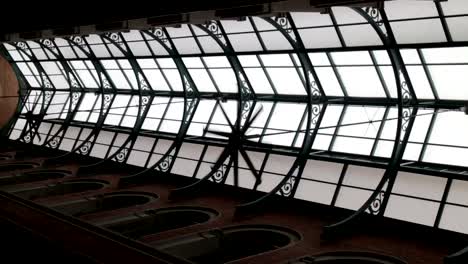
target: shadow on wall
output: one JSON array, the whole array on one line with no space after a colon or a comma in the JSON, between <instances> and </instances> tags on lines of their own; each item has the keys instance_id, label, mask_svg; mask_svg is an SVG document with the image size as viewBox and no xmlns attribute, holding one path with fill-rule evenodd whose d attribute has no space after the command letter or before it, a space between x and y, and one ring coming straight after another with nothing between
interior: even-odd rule
<instances>
[{"instance_id":1,"label":"shadow on wall","mask_svg":"<svg viewBox=\"0 0 468 264\"><path fill-rule=\"evenodd\" d=\"M7 124L7 123L13 115L17 107L18 99L17 97L5 97L8 96L17 96L18 88L18 82L15 74L12 68L9 64L7 60L0 56L0 128Z\"/></svg>"}]
</instances>

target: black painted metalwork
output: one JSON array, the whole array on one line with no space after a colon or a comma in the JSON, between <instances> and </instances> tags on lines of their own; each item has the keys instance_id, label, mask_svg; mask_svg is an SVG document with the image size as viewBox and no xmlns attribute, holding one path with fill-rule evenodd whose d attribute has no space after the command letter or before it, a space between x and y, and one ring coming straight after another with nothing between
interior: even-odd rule
<instances>
[{"instance_id":1,"label":"black painted metalwork","mask_svg":"<svg viewBox=\"0 0 468 264\"><path fill-rule=\"evenodd\" d=\"M190 143L201 145L201 156L183 159L196 162L195 171L187 176L198 177L203 158L212 146L223 148L221 154L212 165L210 172L194 184L172 191L172 198L194 194L206 182L226 183L228 175L232 175L233 186L239 186L239 152L254 177L253 190L261 188L263 173L272 154L294 157L294 162L276 186L256 201L238 206L237 214L252 213L271 197L277 195L294 199L306 164L311 159L345 164L331 202L334 207L338 199L348 166L355 165L387 169L384 175L370 197L355 214L343 221L325 229L328 235L338 234L362 214L367 213L383 216L398 171L414 172L463 181L468 173L465 167L426 163L424 157L428 145L440 146L431 142L431 134L436 119L445 111L457 111L466 105L466 100L450 100L440 97L431 68L435 64L426 62L425 48L468 47L467 41L454 42L440 3L435 2L438 17L441 21L447 42L402 44L397 42L391 27L395 21L389 21L382 6L359 8L351 8L366 21L341 25L332 7L324 15L331 19L330 29L337 34L338 47L306 48L301 32L314 27L298 28L291 14L280 14L271 18L248 18L244 21L253 29L248 33L259 41L259 51L236 51L235 35L246 33L229 32L221 21L209 21L202 25L187 25L183 34L189 34L199 52L193 54L180 51L179 44L185 37L173 36L172 29L162 27L135 32L137 41L127 38L127 32L96 34L97 42L86 36L75 36L64 39L73 54L65 56L57 39L46 39L34 42L45 55L44 59L36 57L27 42L15 46L30 72L36 66L38 73L30 75L23 73L5 48L1 46L1 51L12 64L20 82L20 104L13 121L7 128L2 129L2 134L7 135L13 131L16 120L24 122L19 138L34 144L38 142L50 148L57 148L67 139L67 132L79 131L69 152L90 156L99 146L98 137L106 132L112 132L102 160L80 171L91 171L108 162L128 163L138 139L145 137L153 140L142 170L121 180L125 183L156 175L171 175L183 144ZM361 50L370 56L371 62L363 66L374 68L384 93L383 97L369 97L351 96L339 63L334 58L335 53ZM291 67L305 88L305 95L285 94L275 82L267 64L267 56L275 54L285 55L293 62ZM411 143L409 137L419 109L433 108L430 126L424 140L418 160L403 161L406 144ZM407 48L416 51L433 94L433 99L417 98L411 77L406 68L414 65L403 61L401 50ZM372 27L381 40L382 45L351 46L344 27L360 25ZM269 131L277 113L284 103L303 104L305 109L295 114L302 120L293 127ZM220 68L233 70L238 92L223 92L213 68L206 61L217 56L227 58L229 65ZM355 106L374 107L385 110L382 120L370 120L353 124L344 124L346 112ZM260 66L256 66L272 93L259 93L253 87L247 71L250 66L241 65L240 56L252 55ZM338 138L374 141L369 155L361 155L337 152ZM198 58L214 88L209 92L197 86L192 72L185 59ZM337 96L327 95L316 70L328 66L344 95ZM157 128L143 130L143 124L157 98L168 98ZM375 137L342 135L339 127L370 124L381 122ZM167 91L159 90L150 83L151 76L140 63L144 60L151 60L161 71L161 77L169 86ZM55 87L43 67L43 62L53 62L57 64L69 87L65 89ZM136 114L128 115L135 120L132 127L123 125L123 117L115 126L107 123L112 109L123 108L124 117L130 112L130 108L138 108ZM68 93L68 108L60 112L61 118L48 118L52 115L47 106L55 104L52 99L59 93ZM125 82L130 83L131 89L123 89L104 66L106 59L116 62ZM169 59L174 62L183 88L174 86L159 59ZM331 105L344 106L336 126L320 126ZM203 99L215 104L205 123L193 120L199 104ZM99 87L87 87L72 64L73 60L82 63ZM265 37L269 33L279 33L291 48L273 50ZM282 134L294 135L292 142L286 145L264 142L266 137ZM391 156L386 158L376 155L380 142L394 142ZM383 128L395 120L397 124L395 139L382 138ZM183 102L183 113L180 119L169 118L169 106ZM318 135L332 137L326 149L317 150L312 148ZM309 54L321 52L329 63L325 66L312 64ZM85 95L93 93L100 98L94 101L90 110L81 110ZM235 121L230 120L224 108L225 101L236 102ZM163 132L159 130L163 121L179 122L178 130ZM394 94L383 67L392 68L398 96ZM262 105L267 112L262 127L256 127L254 122ZM76 114L87 111L97 116L97 120L77 120ZM201 124L205 127L201 136L190 136L189 129ZM158 143L165 140L171 145L154 159ZM72 155L67 154L46 160L52 164L66 161ZM122 107L113 105L122 94L132 99ZM391 62L380 63L378 51L386 51ZM137 54L133 47L137 43L149 51L146 55ZM223 115L229 126L214 120L215 112ZM229 128L231 132L220 132L210 127L221 125ZM249 152L258 152L265 156L253 161ZM220 51L209 52L205 49L208 41ZM49 125L48 131L39 133L40 124ZM39 87L30 86L28 77L40 83ZM394 109L398 109L398 118L388 118ZM440 221L445 201L441 201L438 217ZM257 134L247 135L248 128L258 130ZM267 24L270 29L264 30L257 20ZM155 43L164 50L160 55L155 47ZM335 127L334 133L324 132L329 127ZM124 72L121 60L129 64ZM134 98L139 100L137 105L130 105ZM349 64L343 66L356 68L362 66ZM98 45L107 55L99 54Z\"/></svg>"}]
</instances>

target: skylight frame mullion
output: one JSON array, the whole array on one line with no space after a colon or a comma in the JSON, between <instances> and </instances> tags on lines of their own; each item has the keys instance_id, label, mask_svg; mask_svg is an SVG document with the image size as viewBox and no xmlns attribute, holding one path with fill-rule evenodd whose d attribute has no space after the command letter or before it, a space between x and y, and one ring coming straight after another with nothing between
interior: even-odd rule
<instances>
[{"instance_id":1,"label":"skylight frame mullion","mask_svg":"<svg viewBox=\"0 0 468 264\"><path fill-rule=\"evenodd\" d=\"M166 82L171 92L174 92L174 90L171 83L170 84L169 80L166 75L164 71L164 69L168 69L166 68L161 68L161 67L157 59L158 58L153 58L154 61L161 73L161 74Z\"/></svg>"},{"instance_id":2,"label":"skylight frame mullion","mask_svg":"<svg viewBox=\"0 0 468 264\"><path fill-rule=\"evenodd\" d=\"M274 83L269 74L266 68L260 55L258 54L255 55L258 61L259 61L260 67L263 71L269 83L274 95L278 95L278 93ZM252 88L255 90L255 87Z\"/></svg>"},{"instance_id":3,"label":"skylight frame mullion","mask_svg":"<svg viewBox=\"0 0 468 264\"><path fill-rule=\"evenodd\" d=\"M125 78L125 79L129 85L131 90L139 90L138 87L135 88L129 78L127 74L121 65L119 61L122 59L116 59L115 61L118 66L118 67L120 71L123 75ZM135 74L135 78L137 81L138 84L138 76ZM135 73L135 71L135 69L133 69L133 73ZM128 62L128 59L127 60Z\"/></svg>"},{"instance_id":4,"label":"skylight frame mullion","mask_svg":"<svg viewBox=\"0 0 468 264\"><path fill-rule=\"evenodd\" d=\"M192 36L185 37L187 38L192 37L196 43L198 48L201 52L200 57L206 54L206 53L198 38L199 36L196 35L193 29L191 24L187 24L187 26L189 29L192 35Z\"/></svg>"},{"instance_id":5,"label":"skylight frame mullion","mask_svg":"<svg viewBox=\"0 0 468 264\"><path fill-rule=\"evenodd\" d=\"M21 52L23 51L17 49L18 52L23 59L23 63L24 62L26 66L32 74L32 75L38 84L39 85L38 89L42 88L42 80L39 80L40 73L39 72L39 68L38 70L36 66L37 76L35 73L32 69L29 63L34 63L32 59L28 61L25 60L25 56L27 56L26 54L22 54L25 52ZM25 77L22 71L20 70L21 73L25 79L26 83L30 86L28 87L31 88L33 87ZM16 61L15 63L17 63ZM39 63L38 61L37 63Z\"/></svg>"},{"instance_id":6,"label":"skylight frame mullion","mask_svg":"<svg viewBox=\"0 0 468 264\"><path fill-rule=\"evenodd\" d=\"M86 88L87 88L84 84L83 80L82 80L81 76L76 68L70 62L70 70L71 68L74 72L74 76L75 75L77 79L80 84L81 87ZM85 66L87 68L79 71L88 71L88 72L98 87L100 83L99 82L95 77L91 71L89 67L85 62L85 60L81 60ZM94 89L100 89L98 88L91 88Z\"/></svg>"},{"instance_id":7,"label":"skylight frame mullion","mask_svg":"<svg viewBox=\"0 0 468 264\"><path fill-rule=\"evenodd\" d=\"M332 136L332 138L329 144L328 151L333 151L334 144L338 135L340 127L346 114L348 106L347 104L344 104L341 110L340 116L336 124L336 126Z\"/></svg>"},{"instance_id":8,"label":"skylight frame mullion","mask_svg":"<svg viewBox=\"0 0 468 264\"><path fill-rule=\"evenodd\" d=\"M370 156L375 156L375 153L377 149L383 130L384 129L386 120L390 111L390 107L386 105L384 114L382 118L383 121L380 121L380 125L375 138L371 151ZM392 142L394 141L392 140L388 140Z\"/></svg>"},{"instance_id":9,"label":"skylight frame mullion","mask_svg":"<svg viewBox=\"0 0 468 264\"><path fill-rule=\"evenodd\" d=\"M439 202L439 206L434 223L433 227L438 228L439 228L440 222L445 209L445 207L447 203L448 196L452 186L453 180L452 178L447 178L447 179L443 193L441 200ZM464 207L466 208L466 204Z\"/></svg>"},{"instance_id":10,"label":"skylight frame mullion","mask_svg":"<svg viewBox=\"0 0 468 264\"><path fill-rule=\"evenodd\" d=\"M301 72L300 68L303 68L303 65L299 66L297 64L292 54L294 54L293 53L289 53L290 60L291 60L294 66L294 68L297 74L303 85L304 91L306 95L308 93L307 88L309 87L306 82L305 78ZM294 53L298 56L299 56L295 51Z\"/></svg>"},{"instance_id":11,"label":"skylight frame mullion","mask_svg":"<svg viewBox=\"0 0 468 264\"><path fill-rule=\"evenodd\" d=\"M344 178L346 175L348 168L348 163L340 163L343 164L342 170L339 177L338 181L337 181L333 196L331 201L330 204L331 207L336 207L336 202L337 200L343 184Z\"/></svg>"},{"instance_id":12,"label":"skylight frame mullion","mask_svg":"<svg viewBox=\"0 0 468 264\"><path fill-rule=\"evenodd\" d=\"M81 144L80 145L83 143L78 143L81 140L79 140L81 136L81 135L85 128L83 127L77 126L80 127L80 130L73 145L72 150L76 148L77 146L77 144ZM101 95L98 95L95 100L91 109L88 116L87 117L85 122L89 123L89 119L90 119L96 105L99 100L99 96ZM90 154L93 147L98 136L98 134L97 134L94 139L92 144L90 147L90 149L87 154L88 155ZM72 118L71 122L82 122L80 121L75 121L76 115ZM65 130L62 139L62 141L65 136L66 132ZM80 106L76 106L78 112ZM107 114L106 116L103 123L104 123L106 118L107 118ZM67 128L67 129L68 130L70 127ZM92 122L95 124L97 123ZM103 100L102 97L101 100ZM109 108L111 107L110 105Z\"/></svg>"},{"instance_id":13,"label":"skylight frame mullion","mask_svg":"<svg viewBox=\"0 0 468 264\"><path fill-rule=\"evenodd\" d=\"M94 111L94 109L98 103L100 96L101 96L101 100L103 100L102 96L100 95L97 95L95 99L92 107L89 111L89 115L87 117L85 122L89 122L91 123L89 120L90 119L92 114ZM80 106L77 106L77 110L78 112L80 111L79 107L82 105L80 103ZM111 109L112 105L110 105L109 107L109 111ZM99 109L100 110L101 110L100 106ZM75 114L75 117L73 119L77 116ZM106 117L107 119L107 114ZM71 120L74 121L76 120ZM92 124L93 123L95 122L92 122ZM76 121L78 121L77 119Z\"/></svg>"},{"instance_id":14,"label":"skylight frame mullion","mask_svg":"<svg viewBox=\"0 0 468 264\"><path fill-rule=\"evenodd\" d=\"M172 103L173 97L170 97L165 107L165 109L162 116L161 115L160 121L156 130L154 131L156 132L160 132L161 127L163 122L164 122L166 116L170 105Z\"/></svg>"},{"instance_id":15,"label":"skylight frame mullion","mask_svg":"<svg viewBox=\"0 0 468 264\"><path fill-rule=\"evenodd\" d=\"M202 163L204 162L203 159L206 153L209 146L209 144L205 144L204 143L203 148L198 159L197 164L191 177L194 178L196 178L197 175Z\"/></svg>"},{"instance_id":16,"label":"skylight frame mullion","mask_svg":"<svg viewBox=\"0 0 468 264\"><path fill-rule=\"evenodd\" d=\"M115 60L117 60L113 53L109 47L109 45L114 45L110 41L106 42L103 36L104 35L99 35L98 34L99 38L106 49L110 56L109 58L111 58ZM90 46L95 45L100 45L100 43L96 43L98 44L90 44ZM106 59L106 57L99 57L99 59ZM93 52L94 54L94 51Z\"/></svg>"},{"instance_id":17,"label":"skylight frame mullion","mask_svg":"<svg viewBox=\"0 0 468 264\"><path fill-rule=\"evenodd\" d=\"M261 38L260 32L259 32L257 27L252 17L248 17L247 19L248 19L254 31L257 38L258 39L263 51L267 51L268 49L266 47L262 37Z\"/></svg>"},{"instance_id":18,"label":"skylight frame mullion","mask_svg":"<svg viewBox=\"0 0 468 264\"><path fill-rule=\"evenodd\" d=\"M64 67L61 63L55 62L55 63L57 67L61 73L61 76L64 76L62 77L66 80L68 87L69 85L68 90L72 91L71 90L72 86L70 82L69 77Z\"/></svg>"},{"instance_id":19,"label":"skylight frame mullion","mask_svg":"<svg viewBox=\"0 0 468 264\"><path fill-rule=\"evenodd\" d=\"M336 77L342 91L344 97L348 97L348 93L346 89L345 85L342 80L341 75L338 70L336 64L335 65L332 55L329 53L331 52L325 52L326 55L330 63L332 69ZM317 66L312 66L315 67Z\"/></svg>"},{"instance_id":20,"label":"skylight frame mullion","mask_svg":"<svg viewBox=\"0 0 468 264\"><path fill-rule=\"evenodd\" d=\"M62 106L59 111L60 113L56 114L58 115L57 119L61 119L61 117L64 113L65 109L69 104L68 102L72 100L72 95L71 97L72 92L70 90L70 92L67 96L64 103L59 105L63 105ZM53 113L46 113L46 116L49 115L57 113L55 112ZM65 113L69 114L71 111L71 109L70 109ZM58 104L54 104L50 103L49 106L53 105L57 105ZM51 102L53 101L53 97L51 101Z\"/></svg>"},{"instance_id":21,"label":"skylight frame mullion","mask_svg":"<svg viewBox=\"0 0 468 264\"><path fill-rule=\"evenodd\" d=\"M139 32L151 55L149 58L153 60L158 68L157 70L159 70L169 88L171 92L174 92L174 89L173 89L171 84L167 78L167 77L164 72L157 60L157 58L161 58L163 56L157 56L152 49L148 42L148 41L147 37L151 37L149 35L147 36L144 35L142 31L139 31ZM142 69L141 74L145 75L145 79L148 79L145 72ZM156 40L153 41L155 41L159 44L160 43ZM169 58L173 58L169 55L168 56ZM137 57L140 59L144 57ZM153 88L153 90L158 90L155 88ZM139 61L135 62L138 63L138 62Z\"/></svg>"},{"instance_id":22,"label":"skylight frame mullion","mask_svg":"<svg viewBox=\"0 0 468 264\"><path fill-rule=\"evenodd\" d=\"M297 129L297 132L295 134L291 144L290 143L290 147L294 147L300 134L301 134L302 126L304 124L307 114L307 107L304 107L304 111L303 113ZM313 128L316 129L318 128Z\"/></svg>"},{"instance_id":23,"label":"skylight frame mullion","mask_svg":"<svg viewBox=\"0 0 468 264\"><path fill-rule=\"evenodd\" d=\"M145 168L147 168L151 166L149 163L151 160L151 159L155 152L154 152L160 139L159 137L153 137L154 141L151 148L148 152L149 154L145 162L144 167ZM141 135L140 136L145 137L147 136L143 135L139 134ZM133 152L133 147L132 150Z\"/></svg>"},{"instance_id":24,"label":"skylight frame mullion","mask_svg":"<svg viewBox=\"0 0 468 264\"><path fill-rule=\"evenodd\" d=\"M431 90L436 101L439 101L440 99L439 95L438 94L437 88L434 83L430 70L427 63L426 62L425 57L421 49L417 48L419 49L416 49L417 52L423 68L430 86Z\"/></svg>"},{"instance_id":25,"label":"skylight frame mullion","mask_svg":"<svg viewBox=\"0 0 468 264\"><path fill-rule=\"evenodd\" d=\"M133 98L136 95L130 95L130 97L128 101L127 105L124 109L124 111L121 116L121 118L118 124L119 127L122 127L122 123L127 113L129 108L131 105ZM138 115L140 114L138 110L137 116Z\"/></svg>"},{"instance_id":26,"label":"skylight frame mullion","mask_svg":"<svg viewBox=\"0 0 468 264\"><path fill-rule=\"evenodd\" d=\"M341 32L341 30L336 20L336 18L332 9L333 8L328 8L328 12L330 17L332 21L333 26L338 37L340 41L340 43L342 47L347 47L345 40Z\"/></svg>"},{"instance_id":27,"label":"skylight frame mullion","mask_svg":"<svg viewBox=\"0 0 468 264\"><path fill-rule=\"evenodd\" d=\"M112 154L111 153L112 149L114 146L115 141L117 137L117 136L121 133L117 132L112 133L114 134L112 139L110 143L108 144L110 145L105 145L109 147L108 148L104 157L104 159L108 159L112 156L114 155ZM119 147L118 147L114 147L117 148L118 151Z\"/></svg>"},{"instance_id":28,"label":"skylight frame mullion","mask_svg":"<svg viewBox=\"0 0 468 264\"><path fill-rule=\"evenodd\" d=\"M439 1L435 0L434 3L436 7L437 12L442 26L446 39L447 42L453 42L453 38L452 38L450 30L446 20L445 13L444 15L443 9Z\"/></svg>"},{"instance_id":29,"label":"skylight frame mullion","mask_svg":"<svg viewBox=\"0 0 468 264\"><path fill-rule=\"evenodd\" d=\"M272 103L272 107L270 108L270 112L268 117L264 124L263 129L262 131L259 139L258 142L263 143L264 137L267 130L269 126L269 124L271 120L274 110L275 112L276 104L279 102L275 101Z\"/></svg>"},{"instance_id":30,"label":"skylight frame mullion","mask_svg":"<svg viewBox=\"0 0 468 264\"><path fill-rule=\"evenodd\" d=\"M388 89L388 87L380 69L380 66L382 66L378 64L374 54L374 51L368 50L368 54L369 54L372 61L375 69L378 76L383 89L386 96L386 98L391 98L391 95Z\"/></svg>"},{"instance_id":31,"label":"skylight frame mullion","mask_svg":"<svg viewBox=\"0 0 468 264\"><path fill-rule=\"evenodd\" d=\"M204 69L207 73L211 81L217 92L217 93L222 94L223 94L219 88L219 87L212 74L210 69L205 62L203 57L201 57L199 58L202 63L204 67Z\"/></svg>"},{"instance_id":32,"label":"skylight frame mullion","mask_svg":"<svg viewBox=\"0 0 468 264\"><path fill-rule=\"evenodd\" d=\"M216 103L214 105L209 118L206 123L206 128L208 129L211 124L212 124L212 120L215 114L218 107L221 107L217 104L219 104L219 101L216 101ZM208 130L204 130L202 134L202 137L206 137L207 131ZM192 121L193 123L193 120Z\"/></svg>"},{"instance_id":33,"label":"skylight frame mullion","mask_svg":"<svg viewBox=\"0 0 468 264\"><path fill-rule=\"evenodd\" d=\"M433 109L434 112L431 118L431 120L428 129L427 129L425 138L423 143L422 146L418 160L418 162L423 162L426 150L430 140L432 133L433 129L434 129L438 114L438 108Z\"/></svg>"}]
</instances>

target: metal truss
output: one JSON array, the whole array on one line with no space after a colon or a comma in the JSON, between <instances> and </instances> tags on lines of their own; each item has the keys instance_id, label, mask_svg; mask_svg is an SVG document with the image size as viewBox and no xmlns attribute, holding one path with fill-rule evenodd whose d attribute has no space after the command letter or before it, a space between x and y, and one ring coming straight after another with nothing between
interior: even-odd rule
<instances>
[{"instance_id":1,"label":"metal truss","mask_svg":"<svg viewBox=\"0 0 468 264\"><path fill-rule=\"evenodd\" d=\"M171 174L182 147L185 143L203 145L202 155L192 160L197 163L193 178L196 174L203 162L203 157L211 146L222 148L221 153L211 165L211 169L192 184L172 191L170 195L173 199L202 194L201 188L209 182L225 184L229 176L233 176L233 186L240 187L239 165L241 156L254 180L252 189L256 191L265 179L262 175L270 155L281 155L295 158L287 172L273 188L254 201L239 205L236 209L236 215L250 214L258 211L272 196L277 195L290 199L296 197L297 189L304 179L303 172L308 161L312 159L345 164L336 186L331 205L335 206L348 166L357 165L386 169L384 174L368 199L349 217L337 223L324 227L323 238L332 238L351 229L359 217L367 213L379 217L384 215L399 170L449 178L434 226L438 227L453 179L462 179L468 173L465 167L443 166L426 163L424 157L431 133L440 110L455 110L466 105L466 101L440 99L422 48L466 46L466 42L453 42L446 24L444 29L448 43L420 44L398 44L384 7L352 8L354 12L364 18L377 34L382 42L382 46L349 47L331 9L330 16L342 47L336 48L308 49L291 14L283 14L261 20L280 33L292 48L287 50L269 50L252 18L247 18L262 47L260 51L237 51L221 21L209 21L205 24L188 26L191 35L202 52L198 54L181 54L178 50L175 37L171 37L167 28L156 28L139 32L141 42L152 54L142 56L135 54L124 33L108 33L98 36L103 46L114 60L124 59L128 61L137 85L131 89L121 89L103 65L103 58L96 54L86 37L73 36L66 39L79 61L89 61L96 72L95 76L98 89L86 87L69 63L70 59L62 54L55 40L48 39L35 42L51 56L46 60L59 63L70 88L66 90L56 89L41 64L42 60L36 58L27 43L16 43L16 49L22 52L39 71L40 87L32 87L16 64L12 63L21 83L21 101L14 120L25 119L26 123L18 140L31 143L40 134L36 131L42 123L58 125L59 129L48 133L42 145L51 148L58 148L66 136L68 130L74 126L81 129L69 153L79 153L88 157L98 144L97 139L101 132L115 132L103 159L97 163L82 167L81 172L91 171L109 162L127 163L139 137L154 138L151 154L160 140L172 140L170 145L157 160L147 159L143 170L122 178L122 182L129 183L142 179ZM370 106L381 107L384 111L369 155L346 154L336 151L336 140L341 134L340 127L346 125L344 121L351 108L358 106ZM349 95L349 88L340 73L331 53L341 51L365 51L370 57L385 97L354 97ZM280 93L261 56L285 53L289 56L296 72L305 89L304 95ZM178 130L171 133L147 130L142 127L157 97L169 98L167 105L172 104L175 97L183 100L183 109ZM293 115L301 116L296 128L273 133L290 133L294 135L290 145L267 143L262 140L271 134L269 130L276 107L284 103L304 104L304 110ZM173 88L163 70L162 75L169 85L169 91L161 91L152 85L139 60L169 58L173 60L182 84L182 91ZM418 99L409 73L401 53L401 48L415 48L435 99ZM419 158L414 161L404 161L403 156L416 119L422 109L434 109ZM224 92L218 86L203 57L226 56L237 83L237 92ZM138 98L137 113L132 127L105 124L116 98L121 95L130 95L124 114L129 110L132 98ZM328 95L309 56L309 52L324 52L329 62L343 96ZM262 93L256 92L244 66L239 58L244 55L254 55L273 93ZM312 149L320 134L326 112L332 106L343 106L327 149L323 150ZM375 154L391 109L397 109L395 137L390 157L382 158ZM184 58L199 58L216 91L209 92L198 86ZM376 50L386 51L390 60L395 80L397 97L392 97L374 54ZM202 100L212 101L214 105L201 136L190 136L189 129L195 122L194 117ZM46 119L48 107L57 91L67 92L69 105L64 118ZM76 116L84 102L85 94L94 93L101 98L95 101L91 111L100 109L96 122L75 120ZM39 92L42 99L38 113L34 116L22 113L31 92ZM258 135L247 135L247 130L255 127L255 121L266 102L271 104L270 111ZM204 51L197 34L203 33L223 51L210 53ZM220 132L209 126L221 125L213 121L215 113L222 113L230 132ZM226 100L236 102L235 121L231 120L223 104ZM250 150L265 154L257 169L249 154ZM46 160L51 163L63 162L71 154L67 154ZM168 55L160 55L152 49L152 43L158 43ZM125 140L115 147L118 135L125 135ZM9 61L14 62L5 48L1 49ZM87 136L81 137L83 129L92 130ZM161 120L165 120L168 110L167 106L162 114ZM11 133L14 125L13 121L7 131ZM113 52L119 52L122 56L115 56ZM126 82L131 83L130 78L126 75ZM213 134L219 138L213 138L208 135ZM353 139L359 136L346 136Z\"/></svg>"}]
</instances>

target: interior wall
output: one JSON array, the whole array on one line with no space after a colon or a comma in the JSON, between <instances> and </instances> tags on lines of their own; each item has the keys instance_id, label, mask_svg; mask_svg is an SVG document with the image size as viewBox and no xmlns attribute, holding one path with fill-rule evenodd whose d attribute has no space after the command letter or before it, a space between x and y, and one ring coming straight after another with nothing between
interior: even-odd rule
<instances>
[{"instance_id":1,"label":"interior wall","mask_svg":"<svg viewBox=\"0 0 468 264\"><path fill-rule=\"evenodd\" d=\"M4 126L13 115L16 109L18 101L17 97L4 97L7 96L16 96L18 89L18 82L15 74L12 68L9 64L4 58L0 57L0 128Z\"/></svg>"}]
</instances>

